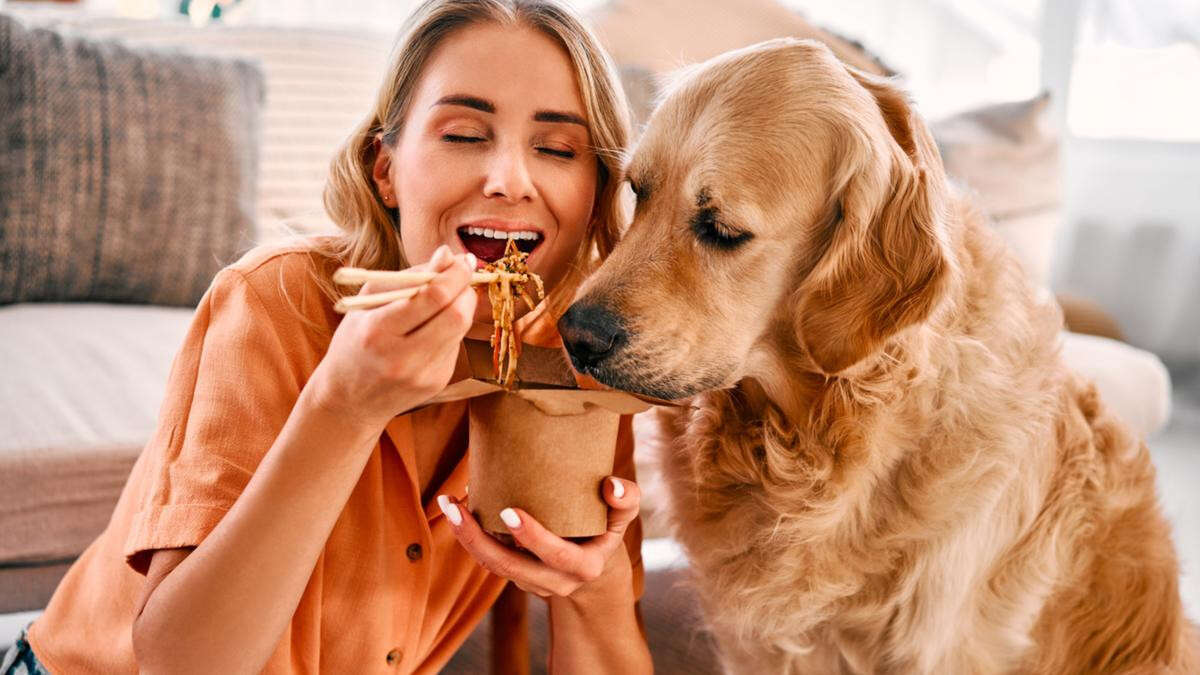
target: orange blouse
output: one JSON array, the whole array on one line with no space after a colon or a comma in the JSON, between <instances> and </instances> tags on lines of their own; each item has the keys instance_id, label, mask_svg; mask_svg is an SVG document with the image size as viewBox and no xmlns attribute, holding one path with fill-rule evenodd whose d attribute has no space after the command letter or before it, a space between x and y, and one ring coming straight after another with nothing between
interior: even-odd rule
<instances>
[{"instance_id":1,"label":"orange blouse","mask_svg":"<svg viewBox=\"0 0 1200 675\"><path fill-rule=\"evenodd\" d=\"M156 432L136 462L106 529L70 568L44 612L29 629L28 640L39 660L53 673L137 673L132 644L132 626L152 550L199 546L231 507L282 428L302 388L324 354L338 319L311 277L315 259L304 242L285 246L258 247L218 274L199 305L183 345L172 366ZM467 443L466 404L461 402L433 406L395 418L388 424L324 547L293 617L263 672L272 673L437 672L456 651L498 596L506 581L487 572L458 544L435 502L421 503L415 452L418 443L460 452ZM614 474L634 480L631 419L622 418ZM625 539L634 567L635 598L642 596L641 523L632 524ZM468 452L435 493L465 498Z\"/></svg>"}]
</instances>

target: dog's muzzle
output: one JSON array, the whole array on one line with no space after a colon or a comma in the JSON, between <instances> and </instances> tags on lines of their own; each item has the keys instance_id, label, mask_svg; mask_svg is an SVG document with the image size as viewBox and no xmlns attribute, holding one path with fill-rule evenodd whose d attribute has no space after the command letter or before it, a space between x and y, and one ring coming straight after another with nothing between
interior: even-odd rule
<instances>
[{"instance_id":1,"label":"dog's muzzle","mask_svg":"<svg viewBox=\"0 0 1200 675\"><path fill-rule=\"evenodd\" d=\"M604 360L617 352L625 344L628 336L618 316L601 305L578 302L571 306L559 321L557 325L564 344L575 368L585 373L594 371Z\"/></svg>"}]
</instances>

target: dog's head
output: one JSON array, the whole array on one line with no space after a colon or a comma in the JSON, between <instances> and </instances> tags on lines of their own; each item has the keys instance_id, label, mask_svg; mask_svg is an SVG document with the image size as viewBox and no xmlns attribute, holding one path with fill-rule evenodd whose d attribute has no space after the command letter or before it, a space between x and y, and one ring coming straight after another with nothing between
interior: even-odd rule
<instances>
[{"instance_id":1,"label":"dog's head","mask_svg":"<svg viewBox=\"0 0 1200 675\"><path fill-rule=\"evenodd\" d=\"M638 202L629 232L583 289L558 326L576 367L608 385L668 399L731 385L784 357L814 372L836 375L876 352L898 331L925 318L937 303L950 264L944 230L944 175L932 138L908 105L905 95L886 80L847 68L821 43L788 39L772 41L720 56L680 76L652 117L627 169Z\"/></svg>"}]
</instances>

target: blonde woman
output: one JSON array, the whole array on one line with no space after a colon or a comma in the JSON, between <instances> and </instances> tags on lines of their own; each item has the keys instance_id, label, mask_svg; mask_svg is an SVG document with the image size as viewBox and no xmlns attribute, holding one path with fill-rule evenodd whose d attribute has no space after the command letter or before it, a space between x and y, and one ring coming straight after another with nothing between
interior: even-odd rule
<instances>
[{"instance_id":1,"label":"blonde woman","mask_svg":"<svg viewBox=\"0 0 1200 675\"><path fill-rule=\"evenodd\" d=\"M20 664L62 673L302 673L435 672L449 660L509 581L548 599L552 632L551 667L564 672L645 672L651 663L634 608L641 591L639 493L633 478L629 419L622 420L616 474L603 488L611 512L609 533L582 544L561 540L518 509L507 514L513 536L530 554L505 547L482 533L467 511L456 506L467 494L465 404L438 405L407 414L448 383L463 336L490 334L490 310L468 283L471 270L500 255L503 237L515 235L551 292L541 315L523 317L530 331L549 332L588 266L609 253L617 233L616 162L628 135L625 107L608 60L574 13L553 2L538 0L433 0L418 7L402 34L375 108L334 161L325 201L344 234L281 247L255 249L219 274L203 300L173 368L155 436L139 458L107 529L71 568L45 611L18 645ZM417 297L341 317L332 311L330 272L341 264L394 270L413 263L438 274Z\"/></svg>"}]
</instances>

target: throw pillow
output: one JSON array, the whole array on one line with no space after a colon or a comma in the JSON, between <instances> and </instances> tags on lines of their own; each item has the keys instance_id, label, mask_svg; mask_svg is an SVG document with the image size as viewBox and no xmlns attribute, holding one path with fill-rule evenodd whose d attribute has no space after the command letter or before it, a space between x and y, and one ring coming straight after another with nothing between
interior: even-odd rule
<instances>
[{"instance_id":1,"label":"throw pillow","mask_svg":"<svg viewBox=\"0 0 1200 675\"><path fill-rule=\"evenodd\" d=\"M28 301L102 301L191 306L202 296L214 273L252 243L259 117L264 87L260 70L252 62L190 55L181 52L129 48L114 42L87 39L44 29L30 29L12 17L0 14L0 303Z\"/></svg>"},{"instance_id":2,"label":"throw pillow","mask_svg":"<svg viewBox=\"0 0 1200 675\"><path fill-rule=\"evenodd\" d=\"M995 228L1006 240L1031 278L1043 286L1049 286L1054 241L1060 221L1059 142L1048 118L1048 93L1029 100L988 105L967 111L933 123L931 129L940 149L947 175L968 187L977 206L990 217Z\"/></svg>"}]
</instances>

